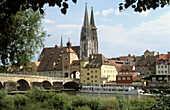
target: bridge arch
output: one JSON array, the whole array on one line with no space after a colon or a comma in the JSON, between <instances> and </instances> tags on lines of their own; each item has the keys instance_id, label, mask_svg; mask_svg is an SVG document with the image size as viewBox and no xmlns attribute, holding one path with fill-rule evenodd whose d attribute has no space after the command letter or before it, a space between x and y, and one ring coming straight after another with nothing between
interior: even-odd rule
<instances>
[{"instance_id":1,"label":"bridge arch","mask_svg":"<svg viewBox=\"0 0 170 110\"><path fill-rule=\"evenodd\" d=\"M21 79L17 81L18 85L17 84L17 89L20 91L25 91L30 90L30 86L28 82L26 80L22 79Z\"/></svg>"},{"instance_id":2,"label":"bridge arch","mask_svg":"<svg viewBox=\"0 0 170 110\"><path fill-rule=\"evenodd\" d=\"M78 71L72 71L70 74L70 78L75 79L80 79L80 72Z\"/></svg>"},{"instance_id":3,"label":"bridge arch","mask_svg":"<svg viewBox=\"0 0 170 110\"><path fill-rule=\"evenodd\" d=\"M4 89L3 88L3 86L1 82L0 83L0 90Z\"/></svg>"},{"instance_id":4,"label":"bridge arch","mask_svg":"<svg viewBox=\"0 0 170 110\"><path fill-rule=\"evenodd\" d=\"M68 82L63 85L64 87L64 89L73 89L78 90L79 88L79 84L73 81L69 82Z\"/></svg>"},{"instance_id":5,"label":"bridge arch","mask_svg":"<svg viewBox=\"0 0 170 110\"><path fill-rule=\"evenodd\" d=\"M46 80L44 81L43 82L43 88L46 89L52 89L52 85L50 81Z\"/></svg>"}]
</instances>

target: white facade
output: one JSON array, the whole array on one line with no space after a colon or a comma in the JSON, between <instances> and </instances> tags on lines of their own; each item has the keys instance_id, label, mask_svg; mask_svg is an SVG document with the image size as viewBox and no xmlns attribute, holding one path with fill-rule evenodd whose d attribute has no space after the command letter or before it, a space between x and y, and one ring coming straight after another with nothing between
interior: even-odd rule
<instances>
[{"instance_id":1,"label":"white facade","mask_svg":"<svg viewBox=\"0 0 170 110\"><path fill-rule=\"evenodd\" d=\"M170 65L164 64L157 64L156 67L156 74L161 75L166 74L170 74Z\"/></svg>"}]
</instances>

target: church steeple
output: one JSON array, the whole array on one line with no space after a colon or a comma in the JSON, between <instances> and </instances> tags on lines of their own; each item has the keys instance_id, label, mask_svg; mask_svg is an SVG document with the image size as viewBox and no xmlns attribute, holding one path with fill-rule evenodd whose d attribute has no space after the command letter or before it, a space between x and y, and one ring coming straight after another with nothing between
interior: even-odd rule
<instances>
[{"instance_id":1,"label":"church steeple","mask_svg":"<svg viewBox=\"0 0 170 110\"><path fill-rule=\"evenodd\" d=\"M61 34L61 39L60 46L63 47L63 39Z\"/></svg>"},{"instance_id":2,"label":"church steeple","mask_svg":"<svg viewBox=\"0 0 170 110\"><path fill-rule=\"evenodd\" d=\"M91 7L91 18L90 23L91 27L95 27L94 17L93 12L93 7Z\"/></svg>"},{"instance_id":3,"label":"church steeple","mask_svg":"<svg viewBox=\"0 0 170 110\"><path fill-rule=\"evenodd\" d=\"M87 27L89 26L88 13L87 8L87 4L86 2L85 9L84 22L84 26Z\"/></svg>"}]
</instances>

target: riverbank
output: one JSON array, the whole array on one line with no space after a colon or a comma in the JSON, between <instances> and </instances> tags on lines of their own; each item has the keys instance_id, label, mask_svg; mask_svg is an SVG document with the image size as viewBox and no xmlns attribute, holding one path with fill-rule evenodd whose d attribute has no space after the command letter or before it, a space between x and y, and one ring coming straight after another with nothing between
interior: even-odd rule
<instances>
[{"instance_id":1,"label":"riverbank","mask_svg":"<svg viewBox=\"0 0 170 110\"><path fill-rule=\"evenodd\" d=\"M111 97L100 97L98 96L94 97L78 95L74 96L70 96L66 94L53 92L49 91L50 92L45 91L44 89L34 88L24 94L21 94L9 95L6 93L2 91L0 91L0 109L7 110L127 110L125 109L133 110L137 110L141 109L143 110L148 108L156 104L158 102L153 98L149 98L149 97L142 99L144 100L134 99L126 99L124 96L120 95L116 95L115 98Z\"/></svg>"}]
</instances>

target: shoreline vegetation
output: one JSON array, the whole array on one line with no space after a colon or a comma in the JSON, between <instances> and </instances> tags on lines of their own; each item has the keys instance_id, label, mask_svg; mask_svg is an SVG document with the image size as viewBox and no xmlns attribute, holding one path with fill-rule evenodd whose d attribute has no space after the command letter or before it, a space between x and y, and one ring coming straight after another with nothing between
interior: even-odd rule
<instances>
[{"instance_id":1,"label":"shoreline vegetation","mask_svg":"<svg viewBox=\"0 0 170 110\"><path fill-rule=\"evenodd\" d=\"M168 104L170 103L169 101L170 97L163 94L163 93L158 96L154 98L147 97L142 100L136 99L127 99L122 95L116 95L116 98L109 97L105 98L101 97L93 97L77 95L75 96L69 96L66 94L62 94L50 91L51 92L47 92L43 89L38 88L34 88L29 91L28 90L25 94L21 94L9 95L5 92L4 91L0 91L0 110L156 110L154 109L168 110L170 109Z\"/></svg>"}]
</instances>

